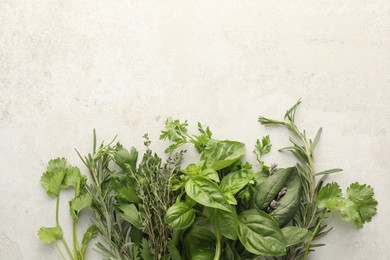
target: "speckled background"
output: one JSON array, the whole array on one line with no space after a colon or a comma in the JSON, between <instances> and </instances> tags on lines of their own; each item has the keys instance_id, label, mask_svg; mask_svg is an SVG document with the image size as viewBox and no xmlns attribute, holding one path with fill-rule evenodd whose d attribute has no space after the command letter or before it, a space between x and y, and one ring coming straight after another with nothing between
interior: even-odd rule
<instances>
[{"instance_id":1,"label":"speckled background","mask_svg":"<svg viewBox=\"0 0 390 260\"><path fill-rule=\"evenodd\" d=\"M55 202L47 196L38 182L48 160L58 156L68 157L69 162L83 168L74 150L86 153L91 150L92 129L96 128L99 138L107 140L117 135L124 144L142 148L142 136L146 131L152 137L154 150L161 152L167 144L157 139L164 121L169 116L187 119L195 125L198 120L211 127L216 137L240 140L247 143L249 162L254 160L251 151L256 138L269 133L276 149L289 144L283 129L265 129L256 122L259 115L278 117L301 97L303 103L297 114L299 124L313 136L320 125L325 128L317 153L317 165L320 170L337 167L344 168L344 173L330 176L329 181L338 181L344 189L355 180L373 185L379 203L377 216L361 230L330 215L327 221L334 229L323 241L328 245L318 249L311 259L321 260L330 259L390 259L389 215L390 153L390 2L386 0L323 1L317 0L269 1L194 1L132 1L0 0L0 201L0 259L60 259L55 247L42 244L36 236L39 226L54 224ZM268 163L275 162L282 166L295 163L291 156L279 153L275 148L273 153L265 158ZM69 224L66 195L62 201L61 222L65 227ZM90 249L87 259L99 259L98 255ZM83 227L89 222L87 213L82 220Z\"/></svg>"}]
</instances>

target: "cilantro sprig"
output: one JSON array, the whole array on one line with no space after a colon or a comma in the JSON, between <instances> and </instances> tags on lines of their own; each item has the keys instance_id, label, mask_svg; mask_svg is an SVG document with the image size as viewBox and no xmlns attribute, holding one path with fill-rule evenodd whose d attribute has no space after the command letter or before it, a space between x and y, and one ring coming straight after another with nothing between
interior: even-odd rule
<instances>
[{"instance_id":1,"label":"cilantro sprig","mask_svg":"<svg viewBox=\"0 0 390 260\"><path fill-rule=\"evenodd\" d=\"M95 226L90 226L85 233L80 244L77 238L77 224L79 217L81 211L91 205L92 197L86 193L85 187L87 178L81 174L79 168L69 165L68 167L65 158L58 158L49 161L46 172L43 173L40 181L49 196L56 198L56 203L55 226L51 227L41 227L38 231L39 238L45 243L55 243L58 250L65 260L65 256L60 248L58 241L62 242L69 257L73 260L83 260L87 245L90 239L96 236L97 232ZM69 201L70 213L72 219L73 235L73 252L70 248L63 234L63 230L59 222L59 212L60 194L61 190L69 187L73 187L75 191L74 198Z\"/></svg>"}]
</instances>

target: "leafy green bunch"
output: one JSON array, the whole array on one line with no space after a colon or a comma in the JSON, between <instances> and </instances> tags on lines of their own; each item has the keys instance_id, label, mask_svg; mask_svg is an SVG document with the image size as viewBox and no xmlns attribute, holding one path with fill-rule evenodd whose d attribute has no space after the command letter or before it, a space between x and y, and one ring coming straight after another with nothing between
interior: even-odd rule
<instances>
[{"instance_id":1,"label":"leafy green bunch","mask_svg":"<svg viewBox=\"0 0 390 260\"><path fill-rule=\"evenodd\" d=\"M247 259L267 257L278 259L306 259L309 253L322 244L314 244L313 241L327 234L331 230L323 222L329 211L340 211L343 220L352 221L360 228L375 215L377 202L374 198L374 191L370 186L352 183L347 190L347 197L343 197L340 187L337 183L324 184L325 177L329 174L341 171L341 169L333 169L317 172L315 167L314 150L320 138L323 129L319 129L314 139L308 139L305 131L301 132L295 124L295 113L300 101L285 113L284 120L276 120L260 117L259 122L267 126L281 125L287 127L293 135L289 138L293 145L279 150L292 152L298 160L296 166L279 170L276 165L266 166L261 157L270 152L272 146L268 135L257 141L254 149L260 170L255 172L251 164L241 161L245 154L245 145L239 142L213 139L210 129L204 130L202 125L198 123L200 135L189 135L187 129L188 123L170 119L166 121L166 128L161 135L161 139L167 139L173 142L165 152L171 152L184 143L192 143L200 153L200 161L189 165L181 171L181 176L173 181L173 189L180 192L175 204L168 210L165 219L170 228L181 233L181 238L175 244L183 259Z\"/></svg>"},{"instance_id":2,"label":"leafy green bunch","mask_svg":"<svg viewBox=\"0 0 390 260\"><path fill-rule=\"evenodd\" d=\"M331 229L326 226L323 222L327 214L331 211L336 211L340 212L343 220L348 221L354 221L357 227L362 227L365 222L369 222L376 213L376 207L378 203L375 199L373 188L364 184L362 185L356 182L350 185L347 190L348 198L343 198L341 189L338 184L333 182L323 187L324 181L328 174L340 172L338 168L317 172L314 157L314 151L322 132L322 128L319 129L314 139L309 139L306 134L306 131L300 131L295 122L295 118L296 110L301 103L299 100L295 105L286 112L283 120L276 120L263 117L259 117L259 122L266 126L276 126L280 125L286 127L292 135L288 138L293 145L279 150L292 152L298 161L296 167L297 168L303 189L298 211L292 222L292 226L306 228L312 232L310 239L289 249L284 259L306 259L311 249L324 244L312 244L313 241L327 234Z\"/></svg>"},{"instance_id":3,"label":"leafy green bunch","mask_svg":"<svg viewBox=\"0 0 390 260\"><path fill-rule=\"evenodd\" d=\"M265 166L260 157L269 152L271 147L268 137L263 138L261 142L257 140L256 149L257 157L262 166L260 172L255 172L250 164L242 162L246 152L245 144L235 141L211 139L211 133L200 152L200 161L189 165L181 171L181 176L173 181L173 189L180 192L175 204L168 209L165 219L171 229L181 232L180 239L174 244L181 255L181 259L250 259L265 256L282 256L286 254L287 248L301 242L311 234L307 229L292 226L284 227L292 218L297 210L301 191L299 177L295 168L277 169ZM178 129L186 133L185 123L180 125L179 120L166 120L167 129ZM161 138L177 142L171 137L177 136L167 130L162 132Z\"/></svg>"},{"instance_id":4,"label":"leafy green bunch","mask_svg":"<svg viewBox=\"0 0 390 260\"><path fill-rule=\"evenodd\" d=\"M56 225L53 227L41 227L38 231L39 238L46 243L55 243L56 246L61 255L65 258L64 254L58 244L58 240L62 241L66 251L72 260L83 260L87 245L90 239L96 236L96 230L94 226L90 226L86 231L82 239L81 246L79 243L77 237L77 224L79 217L81 211L91 205L92 198L86 191L85 187L87 178L81 174L79 168L69 165L67 167L65 158L58 158L49 161L46 172L43 173L40 181L49 196L56 198L56 210L55 219ZM73 187L75 191L74 198L69 201L70 211L70 215L72 219L73 235L73 253L70 248L63 234L63 231L59 223L59 211L60 193L62 189L66 189L70 187Z\"/></svg>"},{"instance_id":5,"label":"leafy green bunch","mask_svg":"<svg viewBox=\"0 0 390 260\"><path fill-rule=\"evenodd\" d=\"M330 211L339 212L343 220L352 221L360 228L376 214L377 203L372 187L355 182L348 187L344 196L339 185L334 182L325 184L325 179L329 174L342 171L338 168L317 172L314 154L322 132L321 127L313 139L308 138L306 132L299 130L295 122L295 116L300 100L288 110L281 121L259 116L259 122L266 126L285 126L290 132L291 145L279 150L293 153L297 160L296 165L286 168L278 168L276 164L268 165L263 161L263 156L270 153L272 147L269 136L256 140L254 153L258 162L253 165L245 161L246 149L244 142L214 139L210 129L198 123L198 134L189 134L187 121L182 122L168 118L159 138L173 142L165 151L169 158L164 160L150 149L149 136L144 135L145 152L140 156L136 148L127 149L121 144L112 142L98 146L94 130L92 152L85 156L78 153L89 173L91 182L87 184L87 177L82 175L78 168L67 164L63 157L49 161L46 172L41 176L41 183L50 197L56 198L56 224L51 227L42 227L37 233L44 243L54 243L65 260L65 255L60 246L60 241L71 260L83 260L89 240L99 234L101 239L95 245L102 258L115 260L162 259L182 260L191 259L213 260L270 259L289 260L306 259L315 248L323 245L314 242L331 230L325 223L326 216ZM73 229L73 251L68 245L59 222L59 212L60 190L74 188L74 197L69 203ZM81 211L89 207L93 210L92 224L86 231L80 244L77 237L77 224ZM174 152L184 144L193 144L200 155L198 160L181 168L184 151Z\"/></svg>"}]
</instances>

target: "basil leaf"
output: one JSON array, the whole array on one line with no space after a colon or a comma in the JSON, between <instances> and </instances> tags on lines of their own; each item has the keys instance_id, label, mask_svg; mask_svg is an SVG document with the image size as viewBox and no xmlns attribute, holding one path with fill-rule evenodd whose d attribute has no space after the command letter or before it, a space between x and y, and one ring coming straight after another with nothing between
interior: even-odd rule
<instances>
[{"instance_id":1,"label":"basil leaf","mask_svg":"<svg viewBox=\"0 0 390 260\"><path fill-rule=\"evenodd\" d=\"M236 213L234 210L232 212L228 212L217 209L210 208L209 210L211 219L211 222L215 229L218 229L223 236L232 240L236 240L237 239L237 235L238 221Z\"/></svg>"},{"instance_id":2,"label":"basil leaf","mask_svg":"<svg viewBox=\"0 0 390 260\"><path fill-rule=\"evenodd\" d=\"M220 170L229 166L244 156L246 152L245 144L239 142L231 141L226 141L210 140L207 144L204 150L201 155L201 160L205 160L205 168L212 168L216 170Z\"/></svg>"},{"instance_id":3,"label":"basil leaf","mask_svg":"<svg viewBox=\"0 0 390 260\"><path fill-rule=\"evenodd\" d=\"M218 208L230 212L232 211L231 207L223 193L217 184L206 178L202 176L197 175L188 180L185 185L185 190L188 196L189 196L194 200L199 203L205 206L213 208Z\"/></svg>"},{"instance_id":4,"label":"basil leaf","mask_svg":"<svg viewBox=\"0 0 390 260\"><path fill-rule=\"evenodd\" d=\"M276 256L281 256L286 254L286 243L283 235L277 223L273 219L273 218L261 210L252 209L242 212L238 217L238 235L239 239L247 251L257 255Z\"/></svg>"},{"instance_id":5,"label":"basil leaf","mask_svg":"<svg viewBox=\"0 0 390 260\"><path fill-rule=\"evenodd\" d=\"M224 193L229 193L233 195L234 195L246 186L250 181L254 179L253 172L252 170L247 168L243 168L243 169L230 173L223 178L220 185L221 188Z\"/></svg>"},{"instance_id":6,"label":"basil leaf","mask_svg":"<svg viewBox=\"0 0 390 260\"><path fill-rule=\"evenodd\" d=\"M183 259L193 259L194 256L198 255L203 252L214 252L215 246L215 236L208 228L197 225L193 225L189 230L184 236L183 243L183 252L184 254Z\"/></svg>"},{"instance_id":7,"label":"basil leaf","mask_svg":"<svg viewBox=\"0 0 390 260\"><path fill-rule=\"evenodd\" d=\"M195 212L192 208L192 207L187 204L183 202L179 202L174 204L168 209L164 218L165 221L171 229L184 229L190 226L193 222L195 218Z\"/></svg>"}]
</instances>

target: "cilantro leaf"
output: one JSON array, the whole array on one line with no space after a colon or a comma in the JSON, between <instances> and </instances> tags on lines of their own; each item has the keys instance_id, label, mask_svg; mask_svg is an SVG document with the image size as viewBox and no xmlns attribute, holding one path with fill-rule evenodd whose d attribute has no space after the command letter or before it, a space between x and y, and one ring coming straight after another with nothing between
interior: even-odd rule
<instances>
[{"instance_id":1,"label":"cilantro leaf","mask_svg":"<svg viewBox=\"0 0 390 260\"><path fill-rule=\"evenodd\" d=\"M75 196L79 196L82 193L85 186L87 180L86 176L81 175L80 171L77 167L71 166L70 166L66 169L66 173L62 183L62 188L74 187L75 189Z\"/></svg>"},{"instance_id":2,"label":"cilantro leaf","mask_svg":"<svg viewBox=\"0 0 390 260\"><path fill-rule=\"evenodd\" d=\"M376 207L378 203L374 197L374 192L372 187L365 184L361 185L357 182L350 185L347 189L348 199L354 203L354 207L360 216L354 218L355 223L358 227L362 227L365 222L369 222L372 218L377 212Z\"/></svg>"},{"instance_id":3,"label":"cilantro leaf","mask_svg":"<svg viewBox=\"0 0 390 260\"><path fill-rule=\"evenodd\" d=\"M342 218L345 221L352 221L358 218L359 218L359 213L356 208L354 203L351 201L347 199L344 199L342 208L341 206L340 209L340 210Z\"/></svg>"},{"instance_id":4,"label":"cilantro leaf","mask_svg":"<svg viewBox=\"0 0 390 260\"><path fill-rule=\"evenodd\" d=\"M317 207L320 208L326 208L329 210L333 210L337 209L343 204L342 191L339 186L338 184L333 182L328 184L322 188L319 192L317 196Z\"/></svg>"},{"instance_id":5,"label":"cilantro leaf","mask_svg":"<svg viewBox=\"0 0 390 260\"><path fill-rule=\"evenodd\" d=\"M328 184L320 190L317 196L317 204L318 208L325 208L328 210L335 210L340 211L343 220L348 221L354 221L358 227L362 227L365 222L369 222L376 213L377 211L376 207L378 203L373 196L375 195L373 189L365 184L361 185L356 182L351 184L347 189L348 198L342 197L342 191L337 183L332 183Z\"/></svg>"},{"instance_id":6,"label":"cilantro leaf","mask_svg":"<svg viewBox=\"0 0 390 260\"><path fill-rule=\"evenodd\" d=\"M65 171L66 167L66 159L64 158L56 158L58 159L53 159L48 162L47 171L52 172Z\"/></svg>"},{"instance_id":7,"label":"cilantro leaf","mask_svg":"<svg viewBox=\"0 0 390 260\"><path fill-rule=\"evenodd\" d=\"M85 208L89 207L92 203L92 197L88 194L84 193L86 194L82 194L76 197L69 202L70 204L70 213L73 219L76 220L77 220L80 212L82 210Z\"/></svg>"},{"instance_id":8,"label":"cilantro leaf","mask_svg":"<svg viewBox=\"0 0 390 260\"><path fill-rule=\"evenodd\" d=\"M46 243L51 243L57 240L62 238L63 233L61 227L59 226L55 226L57 227L41 227L38 231L38 235L41 240Z\"/></svg>"},{"instance_id":9,"label":"cilantro leaf","mask_svg":"<svg viewBox=\"0 0 390 260\"><path fill-rule=\"evenodd\" d=\"M66 172L65 170L57 168L51 168L51 171L47 171L42 175L41 179L41 183L44 188L49 196L52 197L58 196L60 192L62 183L64 179Z\"/></svg>"}]
</instances>

